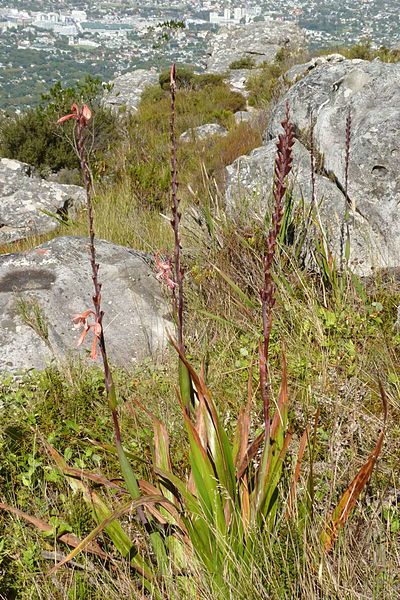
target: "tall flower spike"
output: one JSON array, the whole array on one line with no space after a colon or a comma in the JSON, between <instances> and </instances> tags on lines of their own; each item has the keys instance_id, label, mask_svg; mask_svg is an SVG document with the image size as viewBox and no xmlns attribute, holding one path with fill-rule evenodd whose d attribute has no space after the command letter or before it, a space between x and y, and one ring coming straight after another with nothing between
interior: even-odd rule
<instances>
[{"instance_id":1,"label":"tall flower spike","mask_svg":"<svg viewBox=\"0 0 400 600\"><path fill-rule=\"evenodd\" d=\"M184 271L181 260L181 247L179 227L181 219L180 204L180 199L178 193L177 168L177 144L175 127L176 111L176 66L172 63L170 71L170 136L171 152L170 156L171 170L171 190L172 218L171 223L174 234L174 279L176 287L171 288L173 291L173 298L174 312L177 318L178 341L180 350L184 351L184 323L183 319L184 299L183 287Z\"/></svg>"},{"instance_id":2,"label":"tall flower spike","mask_svg":"<svg viewBox=\"0 0 400 600\"><path fill-rule=\"evenodd\" d=\"M260 375L261 391L263 402L265 429L265 438L269 437L270 420L269 415L270 396L269 387L269 365L268 361L269 349L269 343L272 325L272 313L275 303L275 284L273 279L272 270L276 247L281 227L284 210L284 199L287 187L287 177L291 171L293 159L293 147L295 142L294 133L294 127L290 120L289 106L287 103L284 119L281 124L284 132L279 135L278 139L274 173L274 185L273 190L274 204L270 228L267 238L263 264L264 276L264 284L260 292L262 306L263 340L260 344Z\"/></svg>"}]
</instances>

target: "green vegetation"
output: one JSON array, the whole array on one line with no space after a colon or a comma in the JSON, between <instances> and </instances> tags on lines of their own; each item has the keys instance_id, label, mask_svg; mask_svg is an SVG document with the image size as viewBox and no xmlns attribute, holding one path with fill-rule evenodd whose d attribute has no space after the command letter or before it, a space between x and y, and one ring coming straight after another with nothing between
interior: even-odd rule
<instances>
[{"instance_id":1,"label":"green vegetation","mask_svg":"<svg viewBox=\"0 0 400 600\"><path fill-rule=\"evenodd\" d=\"M266 108L272 103L273 104L279 97L288 88L288 84L285 80L284 74L291 66L308 61L308 55L303 51L295 52L282 48L276 55L274 62L270 63L263 63L247 81L246 86L250 94L248 101L251 106Z\"/></svg>"},{"instance_id":2,"label":"green vegetation","mask_svg":"<svg viewBox=\"0 0 400 600\"><path fill-rule=\"evenodd\" d=\"M231 91L227 85L220 82L220 78L211 79L199 87L194 84L187 85L178 75L178 83L181 87L177 97L176 114L178 136L187 130L206 123L218 123L229 128L228 137L207 140L200 146L198 155L194 151L195 143L181 144L179 149L180 183L183 195L188 197L187 186L190 185L195 196L205 196L204 168L209 179L214 179L220 184L224 168L234 158L258 145L260 138L260 131L234 126L233 113L245 107L245 99L239 94ZM129 141L121 178L125 178L128 173L133 189L144 205L149 208L163 209L168 205L170 184L169 142L169 118L170 102L168 92L156 87L146 91L137 113L128 122Z\"/></svg>"},{"instance_id":3,"label":"green vegetation","mask_svg":"<svg viewBox=\"0 0 400 600\"><path fill-rule=\"evenodd\" d=\"M184 29L185 25L184 21L180 20L168 20L170 21L165 21L161 23L158 23L156 27L161 28L165 28L174 30L175 29Z\"/></svg>"},{"instance_id":4,"label":"green vegetation","mask_svg":"<svg viewBox=\"0 0 400 600\"><path fill-rule=\"evenodd\" d=\"M254 58L247 56L248 57L243 57L240 59L233 61L228 67L232 70L246 69L250 69L254 68L256 64Z\"/></svg>"},{"instance_id":5,"label":"green vegetation","mask_svg":"<svg viewBox=\"0 0 400 600\"><path fill-rule=\"evenodd\" d=\"M341 293L321 289L320 281L294 267L292 259L285 258L286 248L278 268L278 302L271 344L271 375L275 388L280 382L280 341L284 339L287 357L291 423L295 439L299 439L307 424L312 425L317 405L321 412L316 434L315 463L315 520L302 532L301 504L299 517L290 523L282 522L270 537L253 537L254 562L251 567L233 557L227 559L222 577L226 593L237 593L237 597L270 598L340 598L345 587L349 598L373 597L376 589L382 598L394 598L392 592L399 583L396 562L400 513L390 489L395 487L399 441L399 379L396 367L400 339L392 327L400 292L389 281L375 282L357 293L351 285ZM5 399L1 429L1 470L2 500L53 525L83 537L96 525L89 505L82 503L81 494L72 494L60 468L50 459L44 439L57 449L71 467L101 474L110 481L119 482L118 462L112 451L112 435L105 402L102 372L81 364L62 367L53 366L43 373L33 374L18 382L3 380L1 397ZM244 308L243 301L212 265L237 282L255 306L258 298L257 283L262 274L257 258L262 231L249 238L245 231L235 230L225 222L214 221L214 235L194 263L187 263L188 303L187 311L190 353L198 360L207 355L207 381L230 438L235 432L235 419L247 395L247 381L250 366L256 359L259 320L257 308ZM39 535L32 526L4 513L0 518L3 536L1 590L19 598L62 598L54 592L52 580L65 589L80 589L78 598L116 598L120 593L137 597L138 578L119 562L116 548L106 533L99 536L103 549L114 558L111 572L90 554L74 558L84 569L75 569L73 575L62 569L49 580L45 575L53 563L42 555L58 548L65 554L68 548L50 536ZM131 373L114 372L119 393L124 445L137 476L153 481L151 421L139 407L131 410L137 399L157 416L168 428L174 472L184 479L188 458L174 387L177 376L174 357L162 367L144 366ZM318 536L327 510L326 498L335 503L371 450L381 427L380 404L374 373L379 373L384 383L391 411L384 450L368 493L369 503L362 501L332 556L324 556L319 548ZM193 574L197 593L201 599L225 599L219 584L209 579L197 565ZM126 501L111 489L85 480L115 508ZM256 374L254 370L252 412L256 428L261 426ZM190 598L177 579L164 598ZM123 519L124 530L134 538L137 525L130 519ZM306 482L310 464L308 454L303 460L301 482ZM289 452L287 468L297 459L295 448ZM195 329L206 334L198 338Z\"/></svg>"},{"instance_id":6,"label":"green vegetation","mask_svg":"<svg viewBox=\"0 0 400 600\"><path fill-rule=\"evenodd\" d=\"M395 599L399 588L400 511L397 486L400 433L399 332L393 327L400 298L399 284L383 274L364 282L346 272L341 273L322 241L323 232L316 227L312 243L317 265L314 273L305 271L301 259L304 241L301 208L286 205L273 268L276 302L268 355L273 423L269 441L243 477L237 470L249 442L265 432L258 370L260 330L260 291L265 273L262 260L269 223L232 223L219 208L224 166L260 143L262 128L234 124L233 113L244 107L244 99L217 79L199 85L197 77L183 74L176 97L176 135L210 121L229 127L228 137L178 145L178 155L185 279L186 352L196 370L186 363L197 391L198 403L191 407L187 388L180 388L183 409L176 397L178 370L175 349L162 365L144 364L130 372L113 369L124 454L128 462L121 471L114 441L102 371L85 363L53 363L42 373L33 372L18 378L3 376L0 385L0 596L24 600L152 598L159 600L296 599L325 600ZM110 138L106 169L101 167L102 148L92 158L98 180L94 202L97 235L111 241L155 253L173 247L171 226L161 213L170 214L170 101L165 73L159 85L146 91L136 115L120 115L124 137ZM354 512L344 529L329 530L341 499L375 447L384 424L379 381L384 387L389 411L383 446L366 494L353 496ZM36 303L18 303L22 319L46 339L48 326ZM140 525L141 513L125 488L131 468L145 498L146 527ZM71 562L47 575L50 569L71 551L71 534L83 538L99 527ZM63 225L58 233L86 234L86 219L84 214L76 222ZM255 79L252 87L256 105L272 101L277 90L263 89L258 94ZM37 244L33 238L12 248L21 249ZM190 208L196 208L197 225L189 221ZM282 68L280 56L275 64L262 70ZM58 114L69 111L70 97Z\"/></svg>"},{"instance_id":7,"label":"green vegetation","mask_svg":"<svg viewBox=\"0 0 400 600\"><path fill-rule=\"evenodd\" d=\"M72 136L72 124L69 128L68 132L64 134L56 124L57 119L70 111L73 102L85 102L93 105L96 110L96 117L93 127L94 150L96 154L96 161L104 163L109 148L117 142L118 132L115 119L109 111L101 108L96 100L102 88L100 80L88 76L86 79L72 87L64 88L59 82L53 86L48 94L42 95L42 102L38 107L20 115L0 117L0 155L25 162L35 167L44 175L64 169L73 170L79 166L75 151L71 142ZM97 170L97 165L93 165L95 175Z\"/></svg>"},{"instance_id":8,"label":"green vegetation","mask_svg":"<svg viewBox=\"0 0 400 600\"><path fill-rule=\"evenodd\" d=\"M197 91L210 86L214 86L223 85L223 75L206 73L202 74L196 74L190 66L179 66L176 70L176 84L178 89L188 89ZM168 69L162 72L159 77L159 82L162 89L167 90L169 89L170 73Z\"/></svg>"},{"instance_id":9,"label":"green vegetation","mask_svg":"<svg viewBox=\"0 0 400 600\"><path fill-rule=\"evenodd\" d=\"M377 58L383 62L392 63L400 62L400 49L392 48L388 48L384 46L377 48L373 47L370 41L366 40L358 43L350 47L340 47L331 48L318 52L318 55L325 54L329 54L333 52L339 52L349 59L361 59L370 61Z\"/></svg>"}]
</instances>

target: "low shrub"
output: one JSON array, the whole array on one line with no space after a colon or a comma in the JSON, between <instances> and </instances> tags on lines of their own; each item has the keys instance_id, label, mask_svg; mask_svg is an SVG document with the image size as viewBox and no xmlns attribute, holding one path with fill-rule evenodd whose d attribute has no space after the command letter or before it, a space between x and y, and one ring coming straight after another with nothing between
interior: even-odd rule
<instances>
[{"instance_id":1,"label":"low shrub","mask_svg":"<svg viewBox=\"0 0 400 600\"><path fill-rule=\"evenodd\" d=\"M340 46L330 47L318 52L316 55L320 55L329 54L333 52L337 52L349 59L361 59L371 61L377 58L383 62L392 63L400 62L400 49L396 48L389 48L385 46L375 47L370 40L363 40L351 46L347 47Z\"/></svg>"},{"instance_id":2,"label":"low shrub","mask_svg":"<svg viewBox=\"0 0 400 600\"><path fill-rule=\"evenodd\" d=\"M268 106L273 100L278 98L283 92L285 88L285 84L282 79L285 70L279 63L272 63L270 64L265 64L254 74L250 76L246 83L246 87L250 94L248 101L251 106L262 107Z\"/></svg>"},{"instance_id":3,"label":"low shrub","mask_svg":"<svg viewBox=\"0 0 400 600\"><path fill-rule=\"evenodd\" d=\"M177 89L183 89L200 90L206 87L213 86L217 86L223 84L223 75L220 74L204 73L199 74L195 73L192 67L182 66L178 66L176 70L176 81ZM169 90L169 70L163 70L159 77L160 87L164 90Z\"/></svg>"},{"instance_id":4,"label":"low shrub","mask_svg":"<svg viewBox=\"0 0 400 600\"><path fill-rule=\"evenodd\" d=\"M210 177L240 155L234 152L244 153L260 144L261 138L258 132L247 126L234 128L233 113L245 108L246 102L241 94L231 91L225 83L220 83L198 88L180 89L176 101L176 127L178 138L181 133L206 123L215 122L229 128L229 140L235 140L230 152L228 139L212 138L194 148L192 143L179 144L180 183L183 195L186 184L190 183L195 192L202 190L204 165ZM129 146L123 166L122 178L129 174L134 192L142 206L159 210L165 208L169 200L170 168L168 155L170 146L169 133L169 98L167 93L157 86L148 89L143 97L136 114L126 121L129 138ZM243 143L239 141L239 136L243 136Z\"/></svg>"},{"instance_id":5,"label":"low shrub","mask_svg":"<svg viewBox=\"0 0 400 600\"><path fill-rule=\"evenodd\" d=\"M230 63L229 68L229 69L233 70L248 69L253 69L256 65L254 58L250 56L243 56L243 57L234 61Z\"/></svg>"},{"instance_id":6,"label":"low shrub","mask_svg":"<svg viewBox=\"0 0 400 600\"><path fill-rule=\"evenodd\" d=\"M24 113L3 118L0 124L0 155L27 163L35 167L43 176L65 169L72 171L80 166L71 141L71 127L62 135L56 125L57 118L70 110L71 104L75 101L88 102L96 108L96 117L93 122L91 134L93 141L92 149L96 154L96 160L93 165L93 172L96 177L110 149L116 142L119 137L119 132L114 115L107 109L100 107L99 102L102 89L100 80L88 76L85 80L69 88L63 88L59 82L43 98L39 106Z\"/></svg>"},{"instance_id":7,"label":"low shrub","mask_svg":"<svg viewBox=\"0 0 400 600\"><path fill-rule=\"evenodd\" d=\"M303 50L295 51L285 47L281 47L277 52L274 61L270 63L264 62L260 67L247 81L246 86L250 94L248 101L251 106L266 107L284 93L288 87L284 77L285 72L291 67L297 64L306 62L309 57L308 53Z\"/></svg>"}]
</instances>

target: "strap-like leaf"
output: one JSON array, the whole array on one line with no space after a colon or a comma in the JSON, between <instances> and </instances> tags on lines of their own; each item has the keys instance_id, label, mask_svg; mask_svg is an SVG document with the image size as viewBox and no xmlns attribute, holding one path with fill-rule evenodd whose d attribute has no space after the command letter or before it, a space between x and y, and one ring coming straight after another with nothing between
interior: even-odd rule
<instances>
[{"instance_id":1,"label":"strap-like leaf","mask_svg":"<svg viewBox=\"0 0 400 600\"><path fill-rule=\"evenodd\" d=\"M309 427L308 425L301 437L299 446L295 468L292 477L290 487L288 505L286 513L286 517L292 516L294 513L296 505L297 491L297 485L299 480L302 461L304 456L305 450L308 443L309 437Z\"/></svg>"},{"instance_id":2,"label":"strap-like leaf","mask_svg":"<svg viewBox=\"0 0 400 600\"><path fill-rule=\"evenodd\" d=\"M63 560L58 563L49 571L49 575L53 573L66 563L74 558L78 554L87 548L88 545L104 530L111 524L129 511L137 509L151 503L158 503L163 504L169 502L162 496L145 496L138 499L130 501L114 511L107 517L80 542L77 547L68 554ZM148 574L142 573L147 576L152 574L148 573Z\"/></svg>"},{"instance_id":3,"label":"strap-like leaf","mask_svg":"<svg viewBox=\"0 0 400 600\"><path fill-rule=\"evenodd\" d=\"M50 533L54 530L52 526L39 518L32 516L18 509L4 503L0 503L0 509L11 513L33 525L40 531L44 533ZM65 533L56 537L62 542L72 547L77 547L81 542L81 540L71 533ZM96 555L103 559L107 559L108 556L96 542L92 541L87 545L86 550L88 552Z\"/></svg>"},{"instance_id":4,"label":"strap-like leaf","mask_svg":"<svg viewBox=\"0 0 400 600\"><path fill-rule=\"evenodd\" d=\"M90 507L97 522L101 522L110 516L111 511L101 498L80 480L68 476L68 466L64 458L47 441L42 438L42 442L46 447L60 470L67 476L67 480L70 486L73 491L82 493L83 499ZM106 526L106 532L119 552L124 557L133 556L131 562L136 570L147 577L151 577L151 571L143 559L138 553L137 549L118 521L115 520Z\"/></svg>"},{"instance_id":5,"label":"strap-like leaf","mask_svg":"<svg viewBox=\"0 0 400 600\"><path fill-rule=\"evenodd\" d=\"M215 437L215 444L209 443L209 448L214 462L219 484L226 490L231 498L234 499L236 492L236 479L232 449L225 431L220 422L217 411L208 389L205 383L202 375L199 376L190 364L177 343L173 339L169 339L178 353L182 361L186 366L189 372L200 402L204 401L206 407L211 419L212 425L208 432L208 439L210 443ZM185 420L188 415L184 414Z\"/></svg>"},{"instance_id":6,"label":"strap-like leaf","mask_svg":"<svg viewBox=\"0 0 400 600\"><path fill-rule=\"evenodd\" d=\"M230 287L237 296L237 301L244 309L248 309L253 310L259 308L259 306L233 281L231 277L226 274L215 265L212 266L217 272L224 280Z\"/></svg>"},{"instance_id":7,"label":"strap-like leaf","mask_svg":"<svg viewBox=\"0 0 400 600\"><path fill-rule=\"evenodd\" d=\"M344 493L333 513L331 518L321 535L325 550L329 552L332 548L337 536L338 532L346 522L360 495L370 479L372 472L382 448L385 434L388 410L386 395L382 386L381 382L379 382L384 415L384 426L379 436L375 446L368 458Z\"/></svg>"},{"instance_id":8,"label":"strap-like leaf","mask_svg":"<svg viewBox=\"0 0 400 600\"><path fill-rule=\"evenodd\" d=\"M238 419L237 426L237 431L236 435L237 439L237 446L233 452L234 460L236 467L240 466L245 458L249 442L250 427L251 421L250 415L251 411L251 406L253 398L252 381L252 365L249 370L248 383L248 388L247 401L245 406L241 408Z\"/></svg>"}]
</instances>

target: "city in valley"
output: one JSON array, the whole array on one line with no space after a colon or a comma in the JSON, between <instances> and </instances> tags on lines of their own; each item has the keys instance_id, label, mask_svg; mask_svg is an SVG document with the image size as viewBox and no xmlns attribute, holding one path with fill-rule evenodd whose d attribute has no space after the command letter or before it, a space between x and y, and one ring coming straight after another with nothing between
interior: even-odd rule
<instances>
[{"instance_id":1,"label":"city in valley","mask_svg":"<svg viewBox=\"0 0 400 600\"><path fill-rule=\"evenodd\" d=\"M274 0L254 1L172 0L168 3L156 0L99 2L94 5L76 0L70 3L47 0L0 0L0 108L13 110L35 105L54 82L61 81L67 85L90 73L106 82L130 70L155 66L160 69L173 61L192 65L199 70L204 68L209 35L221 26L271 19L296 21L305 31L311 48L339 47L367 39L375 46L400 46L400 19L397 0L344 0L334 3L328 0Z\"/></svg>"}]
</instances>

